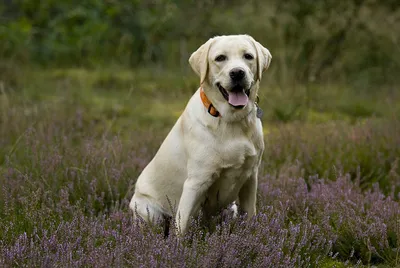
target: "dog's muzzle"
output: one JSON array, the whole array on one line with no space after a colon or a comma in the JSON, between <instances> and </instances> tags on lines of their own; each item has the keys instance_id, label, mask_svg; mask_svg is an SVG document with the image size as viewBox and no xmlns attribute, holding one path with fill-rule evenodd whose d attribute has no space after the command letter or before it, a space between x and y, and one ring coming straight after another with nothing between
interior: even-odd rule
<instances>
[{"instance_id":1,"label":"dog's muzzle","mask_svg":"<svg viewBox=\"0 0 400 268\"><path fill-rule=\"evenodd\" d=\"M217 86L222 95L229 104L235 108L239 109L244 108L247 104L249 100L250 91L251 85L249 88L245 89L240 83L236 83L230 90L226 90L220 83L216 83Z\"/></svg>"}]
</instances>

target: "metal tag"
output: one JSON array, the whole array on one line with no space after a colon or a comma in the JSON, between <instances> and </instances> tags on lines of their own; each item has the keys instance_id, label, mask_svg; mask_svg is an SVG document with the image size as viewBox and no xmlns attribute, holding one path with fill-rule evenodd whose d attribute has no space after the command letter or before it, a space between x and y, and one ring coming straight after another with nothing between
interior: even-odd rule
<instances>
[{"instance_id":1,"label":"metal tag","mask_svg":"<svg viewBox=\"0 0 400 268\"><path fill-rule=\"evenodd\" d=\"M256 117L261 119L264 113L262 109L258 106L257 105Z\"/></svg>"}]
</instances>

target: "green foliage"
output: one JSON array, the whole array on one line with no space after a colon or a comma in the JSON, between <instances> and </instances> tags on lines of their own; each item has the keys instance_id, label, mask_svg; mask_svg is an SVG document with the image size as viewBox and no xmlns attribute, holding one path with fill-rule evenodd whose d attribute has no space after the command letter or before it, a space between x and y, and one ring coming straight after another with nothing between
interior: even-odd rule
<instances>
[{"instance_id":1,"label":"green foliage","mask_svg":"<svg viewBox=\"0 0 400 268\"><path fill-rule=\"evenodd\" d=\"M0 54L2 58L17 60L24 62L31 61L47 65L88 66L114 63L120 65L132 66L155 65L187 69L187 60L191 52L210 37L219 34L249 33L271 50L273 56L272 79L283 85L297 81L326 81L347 80L362 88L375 84L392 84L399 81L397 74L400 70L399 35L399 4L394 1L327 1L311 2L307 0L284 2L272 0L262 2L254 0L248 1L183 1L177 0L137 1L59 1L16 0L3 2L0 11L3 21L0 25Z\"/></svg>"}]
</instances>

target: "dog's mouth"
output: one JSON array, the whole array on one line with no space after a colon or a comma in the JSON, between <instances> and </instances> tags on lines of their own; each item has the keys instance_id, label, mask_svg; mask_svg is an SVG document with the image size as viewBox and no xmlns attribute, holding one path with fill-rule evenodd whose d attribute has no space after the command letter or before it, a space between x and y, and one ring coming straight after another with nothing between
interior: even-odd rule
<instances>
[{"instance_id":1,"label":"dog's mouth","mask_svg":"<svg viewBox=\"0 0 400 268\"><path fill-rule=\"evenodd\" d=\"M223 97L227 100L229 104L235 108L240 109L245 107L248 102L249 98L248 99L250 92L250 88L246 89L240 85L236 85L229 91L222 87L220 83L217 83L217 86Z\"/></svg>"}]
</instances>

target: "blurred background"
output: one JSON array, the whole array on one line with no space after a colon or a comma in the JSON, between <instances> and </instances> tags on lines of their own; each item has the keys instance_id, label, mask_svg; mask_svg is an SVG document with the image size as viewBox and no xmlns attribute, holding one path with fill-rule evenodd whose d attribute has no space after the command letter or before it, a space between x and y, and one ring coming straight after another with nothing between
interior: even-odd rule
<instances>
[{"instance_id":1,"label":"blurred background","mask_svg":"<svg viewBox=\"0 0 400 268\"><path fill-rule=\"evenodd\" d=\"M221 0L188 1L178 0L88 0L84 1L28 0L2 0L0 6L0 171L13 161L25 165L31 161L21 142L28 131L35 130L37 138L50 148L60 145L59 137L65 137L64 147L83 151L81 156L86 154L84 145L89 139L102 148L104 141L117 139L124 145L122 153L141 152L135 161L123 168L127 179L114 190L119 203L124 195L132 195L129 187L154 153L185 107L188 100L199 86L199 80L188 64L189 55L212 36L226 34L249 34L270 50L273 56L270 68L265 72L259 91L260 105L264 112L263 122L265 139L272 146L265 151L264 174L282 174L296 166L296 174L305 178L316 175L334 179L338 171L362 177L362 188L368 188L377 182L388 194L395 186L395 193L400 192L400 181L393 182L392 172L400 169L398 164L400 152L398 129L400 110L400 1L392 0L328 0L322 1L300 0L233 1ZM374 152L368 148L374 141L376 148Z\"/></svg>"},{"instance_id":2,"label":"blurred background","mask_svg":"<svg viewBox=\"0 0 400 268\"><path fill-rule=\"evenodd\" d=\"M147 67L185 71L189 69L187 62L190 53L212 36L223 34L248 33L271 50L273 57L269 78L280 84L318 82L328 83L341 81L363 88L379 86L394 86L399 82L400 60L400 2L396 0L355 0L343 1L327 0L323 1L297 0L282 1L276 0L257 1L219 0L188 1L184 0L113 0L101 1L97 0L75 1L3 0L0 6L0 58L3 65L9 61L20 64L32 63L44 66L59 67L83 66L91 68L101 65L116 65L137 68Z\"/></svg>"},{"instance_id":3,"label":"blurred background","mask_svg":"<svg viewBox=\"0 0 400 268\"><path fill-rule=\"evenodd\" d=\"M34 129L48 147L59 143L58 136L64 136L68 141L65 147L82 149L88 137L100 145L107 139L117 138L122 142L146 152L147 158L139 160L137 169L128 171L125 183L134 183L134 179L154 153L183 110L188 100L199 86L199 80L188 64L189 55L214 35L245 33L251 35L271 51L273 58L260 86L260 105L264 112L264 132L272 147L266 150L265 172L276 174L287 171L293 165L300 165L297 175L306 177L316 175L334 178L338 169L355 177L363 172L363 187L367 188L377 182L389 193L394 186L396 194L400 189L400 182L393 183L389 173L400 168L397 164L399 152L397 123L400 113L400 2L393 0L328 0L322 1L300 0L233 1L217 0L192 1L174 0L114 0L102 1L98 0L76 1L3 0L0 5L0 135L0 172L14 156L16 162L24 163L25 152L20 150L20 141L28 130ZM378 145L376 151L367 151L371 139ZM121 184L115 194L119 196L127 184ZM56 139L49 143L49 135ZM143 136L149 142L143 144ZM376 166L378 158L383 162ZM389 133L391 138L383 138Z\"/></svg>"}]
</instances>

